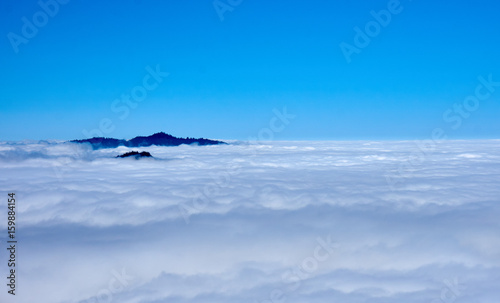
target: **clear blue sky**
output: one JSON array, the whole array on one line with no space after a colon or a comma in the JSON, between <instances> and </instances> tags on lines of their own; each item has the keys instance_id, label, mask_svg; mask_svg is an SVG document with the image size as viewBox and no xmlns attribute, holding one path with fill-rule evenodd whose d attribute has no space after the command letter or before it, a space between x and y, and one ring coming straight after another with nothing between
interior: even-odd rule
<instances>
[{"instance_id":1,"label":"clear blue sky","mask_svg":"<svg viewBox=\"0 0 500 303\"><path fill-rule=\"evenodd\" d=\"M314 0L304 1L220 0L219 10L228 4L231 10L218 13L212 0L136 0L94 1L70 0L49 17L36 1L2 0L0 4L0 84L0 140L85 138L82 131L96 129L104 118L108 121L106 136L124 138L164 131L174 135L230 139L247 139L269 125L275 107L297 115L284 130L275 134L274 139L427 139L432 129L440 126L450 138L500 138L500 85L489 92L485 87L480 92L489 96L478 103L469 103L470 112L460 114L453 110L454 104L462 104L466 97L475 95L479 75L500 82L500 4L497 0L458 1L402 0L391 16L390 22L371 38L370 43L351 55L349 64L339 45L344 42L355 47L355 26L362 29L375 18L370 11L388 10L392 1ZM119 97L142 85L147 66L169 73L157 87L147 92L147 97L126 114ZM25 28L24 34L25 20L33 22L34 16L39 26L35 35ZM450 108L446 121L442 116Z\"/></svg>"}]
</instances>

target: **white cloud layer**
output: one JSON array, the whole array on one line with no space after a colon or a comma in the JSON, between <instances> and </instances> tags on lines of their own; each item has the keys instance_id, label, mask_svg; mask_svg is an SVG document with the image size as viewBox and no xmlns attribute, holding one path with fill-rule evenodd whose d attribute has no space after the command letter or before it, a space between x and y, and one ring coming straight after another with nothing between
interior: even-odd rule
<instances>
[{"instance_id":1,"label":"white cloud layer","mask_svg":"<svg viewBox=\"0 0 500 303\"><path fill-rule=\"evenodd\" d=\"M5 239L7 192L15 190L18 201L18 293L14 301L8 294L4 276L0 302L86 302L156 303L161 302L346 302L486 302L498 302L500 292L500 140L481 141L445 141L423 155L414 142L270 142L258 144L239 142L224 146L190 146L105 149L94 151L89 146L58 142L0 142L0 183L4 202L0 208L2 230L1 234L0 271L3 277L7 271ZM149 151L155 159L118 159L113 157L130 150Z\"/></svg>"}]
</instances>

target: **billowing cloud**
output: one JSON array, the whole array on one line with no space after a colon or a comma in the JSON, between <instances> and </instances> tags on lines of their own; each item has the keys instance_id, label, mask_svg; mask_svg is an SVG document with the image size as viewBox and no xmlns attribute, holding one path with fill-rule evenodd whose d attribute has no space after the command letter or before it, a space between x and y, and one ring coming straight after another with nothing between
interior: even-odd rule
<instances>
[{"instance_id":1,"label":"billowing cloud","mask_svg":"<svg viewBox=\"0 0 500 303\"><path fill-rule=\"evenodd\" d=\"M273 142L254 144L238 142L222 146L190 146L104 149L93 151L89 146L53 141L0 143L0 185L6 201L7 192L15 191L18 198L18 285L16 302L276 302L493 302L499 298L500 266L500 140L481 141L446 141L424 151L412 142ZM132 150L149 151L154 159L118 159L114 156ZM0 271L5 274L7 255L2 247ZM0 294L1 302L11 300L5 288ZM0 237L4 246L6 238L4 231ZM6 207L1 209L4 224Z\"/></svg>"}]
</instances>

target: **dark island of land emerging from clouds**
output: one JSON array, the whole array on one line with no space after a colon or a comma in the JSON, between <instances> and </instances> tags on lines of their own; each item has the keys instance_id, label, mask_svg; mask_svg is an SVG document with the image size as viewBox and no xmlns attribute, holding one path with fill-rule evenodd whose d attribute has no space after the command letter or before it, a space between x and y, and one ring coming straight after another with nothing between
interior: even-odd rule
<instances>
[{"instance_id":1,"label":"dark island of land emerging from clouds","mask_svg":"<svg viewBox=\"0 0 500 303\"><path fill-rule=\"evenodd\" d=\"M124 158L133 157L136 159L138 159L148 157L152 157L152 155L148 152L142 151L144 152L131 151L115 157L118 158Z\"/></svg>"},{"instance_id":2,"label":"dark island of land emerging from clouds","mask_svg":"<svg viewBox=\"0 0 500 303\"><path fill-rule=\"evenodd\" d=\"M228 144L222 141L200 138L178 138L160 131L150 136L139 136L129 140L111 138L97 137L86 139L69 141L76 143L90 143L93 149L114 148L121 146L130 147L146 147L154 145L159 146L178 146L182 144L214 145L223 144Z\"/></svg>"}]
</instances>

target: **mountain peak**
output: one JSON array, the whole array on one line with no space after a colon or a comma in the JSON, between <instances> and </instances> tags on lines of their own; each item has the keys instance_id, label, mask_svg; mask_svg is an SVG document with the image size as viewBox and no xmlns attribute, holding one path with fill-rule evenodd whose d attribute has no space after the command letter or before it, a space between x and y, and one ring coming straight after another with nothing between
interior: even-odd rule
<instances>
[{"instance_id":1,"label":"mountain peak","mask_svg":"<svg viewBox=\"0 0 500 303\"><path fill-rule=\"evenodd\" d=\"M222 141L200 138L197 139L193 138L179 138L163 132L159 132L149 136L138 136L129 140L111 138L97 137L86 139L69 141L76 143L90 143L94 149L111 148L115 148L119 146L134 147L145 147L154 145L157 146L177 146L183 144L213 145L224 144L228 144Z\"/></svg>"}]
</instances>

